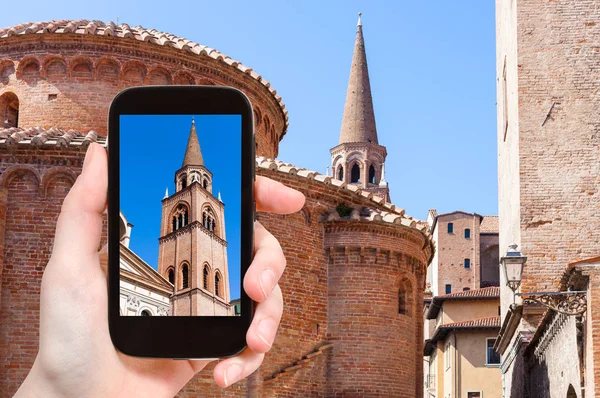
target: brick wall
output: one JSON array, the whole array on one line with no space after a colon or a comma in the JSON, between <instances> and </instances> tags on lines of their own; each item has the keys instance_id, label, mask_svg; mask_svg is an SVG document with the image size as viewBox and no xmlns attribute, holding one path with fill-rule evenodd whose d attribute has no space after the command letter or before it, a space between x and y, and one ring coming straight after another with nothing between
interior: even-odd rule
<instances>
[{"instance_id":1,"label":"brick wall","mask_svg":"<svg viewBox=\"0 0 600 398\"><path fill-rule=\"evenodd\" d=\"M4 149L0 156L0 215L4 224L0 240L4 243L0 258L3 265L0 269L0 385L0 396L12 396L29 371L37 353L38 343L39 311L39 294L42 275L50 255L53 242L55 223L64 197L74 181L74 173L79 171L85 150L68 148L44 150L46 149Z\"/></svg>"},{"instance_id":2,"label":"brick wall","mask_svg":"<svg viewBox=\"0 0 600 398\"><path fill-rule=\"evenodd\" d=\"M109 104L116 94L127 87L156 84L201 84L233 86L242 89L252 102L255 112L256 139L259 153L271 157L276 157L285 122L282 112L273 95L257 80L210 57L200 56L172 48L131 40L107 37L62 34L58 35L25 35L0 40L0 102L6 93L17 96L19 104L19 126L70 129L84 131L95 130L101 135L106 135Z\"/></svg>"}]
</instances>

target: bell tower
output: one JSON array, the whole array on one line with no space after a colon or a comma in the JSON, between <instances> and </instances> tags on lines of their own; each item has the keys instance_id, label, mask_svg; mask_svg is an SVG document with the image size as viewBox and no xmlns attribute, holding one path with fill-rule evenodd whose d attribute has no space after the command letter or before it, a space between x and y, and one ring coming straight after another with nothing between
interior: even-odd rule
<instances>
[{"instance_id":1,"label":"bell tower","mask_svg":"<svg viewBox=\"0 0 600 398\"><path fill-rule=\"evenodd\" d=\"M168 191L162 201L162 214L159 244L158 272L175 285L171 301L171 314L176 316L213 315L231 315L229 279L227 257L227 244L225 232L224 205L220 198L213 195L213 176L210 170L205 166L193 117L182 167L175 172L175 193L169 196Z\"/></svg>"},{"instance_id":2,"label":"bell tower","mask_svg":"<svg viewBox=\"0 0 600 398\"><path fill-rule=\"evenodd\" d=\"M366 191L370 191L390 202L388 183L385 179L385 170L384 165L387 154L386 148L378 143L378 139L373 106L366 54L362 28L361 14L359 14L354 50L340 135L339 144L331 149L333 178L355 185Z\"/></svg>"}]
</instances>

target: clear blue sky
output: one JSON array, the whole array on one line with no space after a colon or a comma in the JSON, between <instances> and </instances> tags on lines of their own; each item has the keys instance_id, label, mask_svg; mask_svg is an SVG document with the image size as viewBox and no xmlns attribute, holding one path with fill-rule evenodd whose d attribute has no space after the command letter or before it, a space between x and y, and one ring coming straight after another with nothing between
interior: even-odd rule
<instances>
[{"instance_id":1,"label":"clear blue sky","mask_svg":"<svg viewBox=\"0 0 600 398\"><path fill-rule=\"evenodd\" d=\"M460 209L486 215L497 214L497 173L495 85L495 36L494 1L466 0L458 2L358 1L351 0L329 1L193 1L173 3L107 0L102 2L12 2L9 12L0 14L0 26L11 26L22 22L66 18L116 20L166 31L212 47L251 67L271 82L287 106L290 116L290 129L281 144L279 158L297 165L323 172L330 161L329 149L337 144L352 54L357 14L361 10L380 143L386 146L389 154L386 169L393 202L415 217L424 219L429 208L444 212Z\"/></svg>"},{"instance_id":2,"label":"clear blue sky","mask_svg":"<svg viewBox=\"0 0 600 398\"><path fill-rule=\"evenodd\" d=\"M130 247L134 252L155 269L157 269L158 253L158 242L162 213L162 201L167 187L171 196L175 193L174 173L181 168L190 131L192 115L122 115L121 120L120 149L121 159L120 188L120 208L129 222L133 224ZM233 115L194 115L205 167L213 174L212 193L217 198L220 191L225 207L225 223L231 300L240 297L240 262L241 150L241 116ZM227 142L226 148L222 145Z\"/></svg>"}]
</instances>

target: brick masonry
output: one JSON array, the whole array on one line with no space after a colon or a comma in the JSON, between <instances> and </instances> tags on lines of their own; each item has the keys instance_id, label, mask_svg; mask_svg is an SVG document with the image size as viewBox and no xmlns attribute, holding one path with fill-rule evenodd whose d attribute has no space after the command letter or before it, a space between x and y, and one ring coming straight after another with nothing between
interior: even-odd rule
<instances>
[{"instance_id":1,"label":"brick masonry","mask_svg":"<svg viewBox=\"0 0 600 398\"><path fill-rule=\"evenodd\" d=\"M557 291L560 287L560 280L568 264L598 255L600 248L600 199L600 98L597 93L600 86L600 10L595 0L537 1L521 2L497 0L496 4L497 26L497 62L500 248L502 254L511 243L517 243L528 258L520 292ZM549 361L579 355L572 342L577 333L565 333L553 341L560 349L548 348ZM521 379L531 371L518 366L519 362L505 370L506 386ZM501 280L503 317L513 299L512 293ZM522 330L535 330L539 317L528 318L525 310ZM595 373L600 369L600 357L593 357ZM522 390L510 388L511 396L521 396ZM589 322L596 325L599 314L593 314ZM580 381L575 387L577 396L582 396ZM557 373L550 371L548 378L558 378ZM599 335L595 325L591 331L592 336ZM593 391L587 378L586 391Z\"/></svg>"},{"instance_id":2,"label":"brick masonry","mask_svg":"<svg viewBox=\"0 0 600 398\"><path fill-rule=\"evenodd\" d=\"M281 281L285 310L274 347L259 370L246 380L226 389L217 388L212 381L212 366L199 374L178 394L183 397L201 395L216 396L355 396L372 395L412 397L422 397L422 324L417 306L423 299L425 269L433 254L433 246L425 225L407 216L399 209L357 189L314 173L300 172L288 166L259 167L258 173L279 180L307 195L307 203L301 212L287 216L260 214L260 220L279 240L288 260L288 268ZM0 104L14 104L14 94L18 99L18 125L95 131L104 136L109 101L122 88L144 84L171 84L184 83L234 85L248 94L254 106L258 155L276 157L279 142L287 127L287 117L274 90L252 70L244 71L214 57L195 54L155 43L158 39L144 41L82 33L16 35L3 28L0 38ZM85 147L22 144L4 145L0 146L0 217L0 297L0 397L11 396L27 374L37 352L40 280L51 251L55 223L62 200L80 171ZM355 209L369 209L378 215L370 220L330 217L341 203ZM399 288L405 292L406 313L399 314ZM311 356L330 343L334 344L320 355ZM24 31L23 25L14 31Z\"/></svg>"}]
</instances>

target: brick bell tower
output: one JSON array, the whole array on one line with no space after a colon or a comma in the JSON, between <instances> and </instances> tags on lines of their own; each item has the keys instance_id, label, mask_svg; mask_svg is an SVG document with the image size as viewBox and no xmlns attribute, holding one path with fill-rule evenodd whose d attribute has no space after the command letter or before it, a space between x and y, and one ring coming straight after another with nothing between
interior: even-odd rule
<instances>
[{"instance_id":1,"label":"brick bell tower","mask_svg":"<svg viewBox=\"0 0 600 398\"><path fill-rule=\"evenodd\" d=\"M179 316L194 315L231 315L230 294L225 230L224 205L220 198L213 195L212 187L213 175L205 166L193 117L182 167L175 174L176 192L170 196L166 193L162 201L162 215L159 245L158 271L174 285L174 292L171 301L171 315Z\"/></svg>"},{"instance_id":2,"label":"brick bell tower","mask_svg":"<svg viewBox=\"0 0 600 398\"><path fill-rule=\"evenodd\" d=\"M364 40L362 30L361 14L359 14L356 37L340 135L339 144L331 149L333 178L337 179L356 186L380 196L389 202L390 200L388 184L385 179L385 168L384 164L387 154L386 148L378 144L378 140L367 63Z\"/></svg>"}]
</instances>

